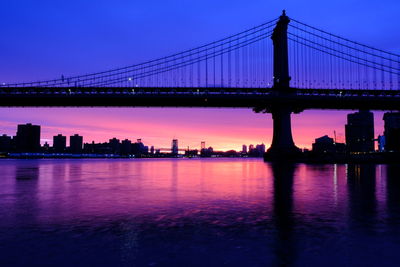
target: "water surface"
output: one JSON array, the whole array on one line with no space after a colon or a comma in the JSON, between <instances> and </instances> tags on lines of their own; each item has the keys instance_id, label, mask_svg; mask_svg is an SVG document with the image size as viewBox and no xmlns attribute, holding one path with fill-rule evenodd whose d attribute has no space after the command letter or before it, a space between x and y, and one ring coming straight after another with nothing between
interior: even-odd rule
<instances>
[{"instance_id":1,"label":"water surface","mask_svg":"<svg viewBox=\"0 0 400 267\"><path fill-rule=\"evenodd\" d=\"M400 166L382 165L276 165L265 163L258 159L167 159L103 160L78 159L74 160L0 160L0 266L249 266L307 266L311 265L332 266L400 266Z\"/></svg>"}]
</instances>

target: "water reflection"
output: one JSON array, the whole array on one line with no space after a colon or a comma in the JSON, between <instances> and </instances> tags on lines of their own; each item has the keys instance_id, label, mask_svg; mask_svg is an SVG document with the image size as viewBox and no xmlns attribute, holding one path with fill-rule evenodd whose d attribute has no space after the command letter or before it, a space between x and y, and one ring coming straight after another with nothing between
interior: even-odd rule
<instances>
[{"instance_id":1,"label":"water reflection","mask_svg":"<svg viewBox=\"0 0 400 267\"><path fill-rule=\"evenodd\" d=\"M24 165L17 165L15 169L15 178L18 180L36 180L39 176L39 166L37 165L26 166Z\"/></svg>"},{"instance_id":2,"label":"water reflection","mask_svg":"<svg viewBox=\"0 0 400 267\"><path fill-rule=\"evenodd\" d=\"M26 161L0 161L0 168L3 172L0 179L0 261L17 265L38 265L70 266L78 263L88 266L114 265L141 266L210 266L233 265L239 266L342 265L348 266L355 262L373 266L383 263L400 261L400 257L396 251L400 250L400 165L289 165L270 164L250 159L210 159L176 160L164 159L160 160L60 160Z\"/></svg>"},{"instance_id":3,"label":"water reflection","mask_svg":"<svg viewBox=\"0 0 400 267\"><path fill-rule=\"evenodd\" d=\"M386 198L387 202L388 222L391 227L391 231L395 230L396 231L400 232L400 226L399 228L400 222L400 165L388 165L386 171L387 180L386 184L386 188L387 196Z\"/></svg>"},{"instance_id":4,"label":"water reflection","mask_svg":"<svg viewBox=\"0 0 400 267\"><path fill-rule=\"evenodd\" d=\"M17 223L24 223L29 225L37 223L37 218L40 212L40 204L38 198L38 192L40 171L40 167L37 162L33 161L28 164L15 164L15 176L16 182L14 191L16 196L15 201L15 205L11 212L15 215L14 220L12 217L8 220L13 220Z\"/></svg>"},{"instance_id":5,"label":"water reflection","mask_svg":"<svg viewBox=\"0 0 400 267\"><path fill-rule=\"evenodd\" d=\"M356 224L355 227L359 227L358 224L363 224L363 230L373 228L377 213L376 186L376 165L367 164L355 165L349 164L347 168L348 201L349 209L349 218L351 222Z\"/></svg>"},{"instance_id":6,"label":"water reflection","mask_svg":"<svg viewBox=\"0 0 400 267\"><path fill-rule=\"evenodd\" d=\"M293 237L293 232L295 221L293 214L293 184L294 174L296 167L294 164L272 164L273 178L273 189L274 187L273 196L273 202L274 222L277 233L276 247L277 261L277 265L282 266L286 266L295 261L295 241Z\"/></svg>"}]
</instances>

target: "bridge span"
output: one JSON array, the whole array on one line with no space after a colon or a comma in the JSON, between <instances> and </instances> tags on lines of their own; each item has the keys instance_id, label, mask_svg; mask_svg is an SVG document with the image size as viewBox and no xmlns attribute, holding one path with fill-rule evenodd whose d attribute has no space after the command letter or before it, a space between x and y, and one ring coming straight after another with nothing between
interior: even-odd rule
<instances>
[{"instance_id":1,"label":"bridge span","mask_svg":"<svg viewBox=\"0 0 400 267\"><path fill-rule=\"evenodd\" d=\"M5 107L123 107L192 107L251 108L258 112L264 111L268 112L270 107L278 105L290 105L295 113L308 109L328 109L337 110L341 109L350 110L362 109L377 110L400 110L400 90L354 90L332 89L302 89L290 88L284 92L280 92L272 88L201 88L197 87L189 88L163 88L157 87L151 88L145 87L141 88L115 87L72 87L58 88L40 87L34 88L9 87L0 89L0 106Z\"/></svg>"}]
</instances>

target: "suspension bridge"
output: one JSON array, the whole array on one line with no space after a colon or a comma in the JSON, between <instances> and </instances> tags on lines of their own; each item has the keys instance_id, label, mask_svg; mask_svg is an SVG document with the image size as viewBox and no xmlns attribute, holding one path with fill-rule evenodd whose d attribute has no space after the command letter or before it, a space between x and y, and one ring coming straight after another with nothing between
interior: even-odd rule
<instances>
[{"instance_id":1,"label":"suspension bridge","mask_svg":"<svg viewBox=\"0 0 400 267\"><path fill-rule=\"evenodd\" d=\"M274 130L272 143L269 153L284 156L296 154L299 150L293 142L290 117L291 113L298 113L306 109L349 109L400 110L400 55L362 44L317 28L288 17L284 10L280 17L229 37L172 55L133 65L101 72L69 77L63 75L58 79L30 82L0 84L0 106L8 107L19 106L27 107L32 106L115 106L148 107L214 107L251 108L257 112L272 113Z\"/></svg>"}]
</instances>

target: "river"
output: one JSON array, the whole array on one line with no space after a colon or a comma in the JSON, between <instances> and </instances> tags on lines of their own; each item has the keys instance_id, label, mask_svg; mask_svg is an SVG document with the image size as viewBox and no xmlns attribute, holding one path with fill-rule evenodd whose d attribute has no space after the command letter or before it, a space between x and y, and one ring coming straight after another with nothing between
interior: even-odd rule
<instances>
[{"instance_id":1,"label":"river","mask_svg":"<svg viewBox=\"0 0 400 267\"><path fill-rule=\"evenodd\" d=\"M0 160L0 266L254 266L380 266L400 266L400 165L344 165L270 164L258 159L96 159Z\"/></svg>"}]
</instances>

